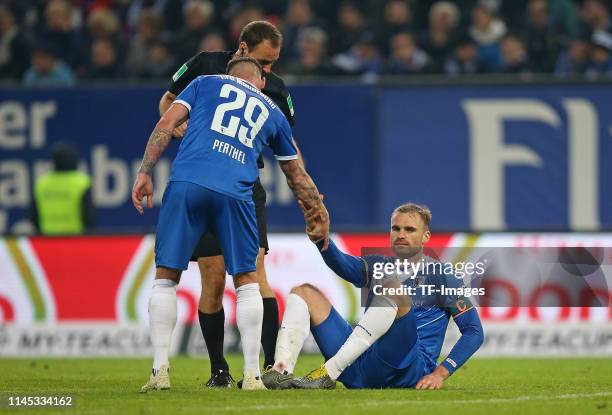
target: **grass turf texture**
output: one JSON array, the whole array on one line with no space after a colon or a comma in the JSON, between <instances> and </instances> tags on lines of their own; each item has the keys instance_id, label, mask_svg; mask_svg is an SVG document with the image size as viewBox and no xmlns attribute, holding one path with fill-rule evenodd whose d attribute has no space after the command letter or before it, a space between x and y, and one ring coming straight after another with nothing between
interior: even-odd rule
<instances>
[{"instance_id":1,"label":"grass turf texture","mask_svg":"<svg viewBox=\"0 0 612 415\"><path fill-rule=\"evenodd\" d=\"M206 389L202 385L208 378L208 360L181 357L172 359L171 390L138 394L139 388L149 377L151 359L1 359L0 394L1 398L0 413L15 414L197 414L352 414L366 414L370 415L398 413L505 414L612 414L612 359L474 359L447 381L442 391L391 390L346 390L338 383L339 389L328 391L251 391ZM46 396L72 394L75 398L75 406L71 408L7 408L8 395ZM296 374L301 375L321 364L322 360L320 356L302 356L296 369ZM242 361L239 356L230 356L230 363L234 377L238 380Z\"/></svg>"}]
</instances>

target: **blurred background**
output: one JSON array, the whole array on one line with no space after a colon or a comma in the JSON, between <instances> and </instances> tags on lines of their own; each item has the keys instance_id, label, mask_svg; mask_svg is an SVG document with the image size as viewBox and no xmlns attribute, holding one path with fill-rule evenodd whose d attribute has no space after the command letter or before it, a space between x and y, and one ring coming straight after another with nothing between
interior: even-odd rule
<instances>
[{"instance_id":1,"label":"blurred background","mask_svg":"<svg viewBox=\"0 0 612 415\"><path fill-rule=\"evenodd\" d=\"M359 256L362 247L386 245L390 211L407 200L428 205L433 213L434 247L462 249L461 257L477 246L612 246L612 112L612 2L603 0L378 0L374 1L280 0L0 0L0 235L0 355L148 355L147 301L154 272L153 244L159 206L179 142L173 142L154 170L155 208L139 216L131 205L130 190L150 132L158 118L158 102L181 63L200 51L235 50L240 29L250 21L264 19L276 24L285 37L280 59L273 69L287 82L297 119L293 131L309 171L326 198L336 242L345 250ZM480 355L612 355L612 311L607 300L601 308L572 307L560 300L561 308L537 308L538 289L519 293L531 307L482 308L487 338ZM320 286L347 319L355 320L359 313L359 292L341 282L327 268L302 232L302 217L275 161L267 155L266 168L259 172L268 193L267 217L271 250L265 262L282 311L285 297L293 285L307 281ZM205 347L196 323L200 283L198 270L192 263L179 288L179 327L173 351L200 355ZM225 298L227 322L234 323L235 295L229 278ZM36 201L50 195L60 195L72 204L47 206L44 216ZM237 338L230 323L226 346L237 351ZM56 181L53 172L61 172L67 181ZM607 286L597 295L610 298ZM450 249L447 258L453 260L458 251Z\"/></svg>"}]
</instances>

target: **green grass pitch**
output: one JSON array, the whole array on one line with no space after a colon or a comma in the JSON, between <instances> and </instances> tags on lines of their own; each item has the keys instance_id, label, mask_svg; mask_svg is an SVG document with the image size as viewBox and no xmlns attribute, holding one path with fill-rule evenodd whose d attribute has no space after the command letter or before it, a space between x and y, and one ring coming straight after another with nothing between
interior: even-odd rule
<instances>
[{"instance_id":1,"label":"green grass pitch","mask_svg":"<svg viewBox=\"0 0 612 415\"><path fill-rule=\"evenodd\" d=\"M447 381L442 391L391 390L347 390L341 387L330 391L266 391L210 390L202 387L208 376L208 360L180 357L172 359L172 390L138 394L139 387L147 380L150 369L150 359L0 359L0 414L163 414L300 414L320 415L329 414L509 414L612 414L612 359L473 359ZM43 396L72 394L75 398L75 406L71 408L8 408L7 396ZM322 363L320 356L302 356L295 371L299 376ZM230 363L235 378L239 378L242 359L238 356L230 356Z\"/></svg>"}]
</instances>

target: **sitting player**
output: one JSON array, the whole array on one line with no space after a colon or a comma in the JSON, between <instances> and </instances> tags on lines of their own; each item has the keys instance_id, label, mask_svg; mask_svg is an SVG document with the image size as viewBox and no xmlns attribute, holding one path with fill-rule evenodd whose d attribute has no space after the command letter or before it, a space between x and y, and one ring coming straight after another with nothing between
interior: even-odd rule
<instances>
[{"instance_id":1,"label":"sitting player","mask_svg":"<svg viewBox=\"0 0 612 415\"><path fill-rule=\"evenodd\" d=\"M368 289L367 310L354 330L315 286L304 284L294 288L288 297L276 347L276 360L272 369L264 373L262 380L268 389L302 388L311 389L334 388L337 379L348 388L397 388L440 389L446 379L468 360L483 342L483 331L477 311L467 298L455 296L423 295L418 287L424 285L459 287L463 282L452 275L437 273L408 275L379 279L372 274L382 264L407 259L411 264L423 260L431 263L436 260L423 256L423 244L429 240L431 213L427 208L414 204L405 204L395 209L391 217L391 244L396 257L371 256L357 257L343 253L330 241L328 250L321 250L323 244L317 243L326 264L339 276L357 287ZM326 363L302 378L294 378L292 374L300 351L310 329ZM452 316L462 335L445 360L437 364L449 320ZM373 295L373 287L379 283L386 287L402 284L415 287L413 296L393 296Z\"/></svg>"}]
</instances>

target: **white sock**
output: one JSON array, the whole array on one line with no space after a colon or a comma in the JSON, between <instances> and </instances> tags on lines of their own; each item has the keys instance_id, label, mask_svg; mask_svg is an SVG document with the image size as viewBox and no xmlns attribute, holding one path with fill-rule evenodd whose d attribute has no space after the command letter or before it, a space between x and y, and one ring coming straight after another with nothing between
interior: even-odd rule
<instances>
[{"instance_id":1,"label":"white sock","mask_svg":"<svg viewBox=\"0 0 612 415\"><path fill-rule=\"evenodd\" d=\"M239 329L244 359L244 373L250 372L255 376L260 376L259 361L262 325L263 317L263 301L259 289L259 283L251 283L238 287L236 290L237 297L236 318L238 329Z\"/></svg>"},{"instance_id":2,"label":"white sock","mask_svg":"<svg viewBox=\"0 0 612 415\"><path fill-rule=\"evenodd\" d=\"M150 334L154 352L153 369L154 373L164 365L169 366L169 351L171 343L172 334L177 318L176 282L166 279L155 279L149 301Z\"/></svg>"},{"instance_id":3,"label":"white sock","mask_svg":"<svg viewBox=\"0 0 612 415\"><path fill-rule=\"evenodd\" d=\"M336 354L324 364L330 377L335 380L340 376L342 372L370 347L373 343L386 333L393 323L397 314L398 307L393 301L381 296L375 296L370 306L349 337Z\"/></svg>"},{"instance_id":4,"label":"white sock","mask_svg":"<svg viewBox=\"0 0 612 415\"><path fill-rule=\"evenodd\" d=\"M286 371L289 373L293 373L299 354L310 329L310 316L306 302L297 294L291 293L287 298L285 311L281 325L278 334L275 352L275 360L274 369L280 372Z\"/></svg>"}]
</instances>

